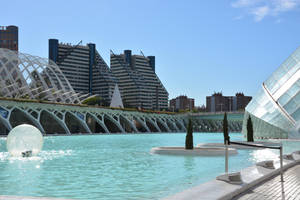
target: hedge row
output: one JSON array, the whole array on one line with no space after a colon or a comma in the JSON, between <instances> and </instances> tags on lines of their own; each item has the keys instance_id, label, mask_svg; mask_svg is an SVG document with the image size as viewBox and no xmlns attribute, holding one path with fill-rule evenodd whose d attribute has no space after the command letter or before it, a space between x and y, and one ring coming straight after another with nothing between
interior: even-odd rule
<instances>
[{"instance_id":1,"label":"hedge row","mask_svg":"<svg viewBox=\"0 0 300 200\"><path fill-rule=\"evenodd\" d=\"M4 97L0 97L0 100L14 101L16 102L35 103L39 103L55 105L74 106L82 107L99 108L115 110L128 111L140 112L144 113L163 114L168 114L172 115L176 113L173 112L163 111L157 111L140 109L132 108L122 108L108 107L95 105L77 104L71 104L55 102L52 102L44 100L25 99L20 99Z\"/></svg>"}]
</instances>

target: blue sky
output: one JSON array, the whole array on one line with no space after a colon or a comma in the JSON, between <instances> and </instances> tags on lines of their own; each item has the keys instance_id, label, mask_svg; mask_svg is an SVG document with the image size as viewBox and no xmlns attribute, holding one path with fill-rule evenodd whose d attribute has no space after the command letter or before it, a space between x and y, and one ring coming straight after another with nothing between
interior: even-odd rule
<instances>
[{"instance_id":1,"label":"blue sky","mask_svg":"<svg viewBox=\"0 0 300 200\"><path fill-rule=\"evenodd\" d=\"M0 25L19 25L19 51L48 58L48 38L55 38L61 41L76 44L82 39L84 44L91 42L95 43L97 50L109 65L110 48L116 53L120 53L125 49L132 49L134 54L139 54L141 49L146 56L151 55L156 55L156 72L167 89L170 99L182 94L194 98L197 106L205 103L205 97L215 92L222 91L224 95L233 95L237 92L243 92L247 95L254 95L262 83L300 44L300 0L188 0L184 1L178 0L127 0L63 1L59 0L43 1L28 0L24 1L9 0L1 2Z\"/></svg>"}]
</instances>

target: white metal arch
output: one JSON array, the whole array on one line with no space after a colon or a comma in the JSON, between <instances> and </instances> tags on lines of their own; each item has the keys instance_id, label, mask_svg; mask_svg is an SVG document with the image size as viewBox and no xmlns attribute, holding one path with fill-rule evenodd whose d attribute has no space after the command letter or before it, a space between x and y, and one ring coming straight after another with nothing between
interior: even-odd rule
<instances>
[{"instance_id":1,"label":"white metal arch","mask_svg":"<svg viewBox=\"0 0 300 200\"><path fill-rule=\"evenodd\" d=\"M104 129L106 133L110 133L103 121L100 120L99 119L96 115L95 117L95 114L94 114L90 112L91 113L88 113L100 126ZM105 120L104 119L101 115L102 119L103 120Z\"/></svg>"},{"instance_id":2,"label":"white metal arch","mask_svg":"<svg viewBox=\"0 0 300 200\"><path fill-rule=\"evenodd\" d=\"M10 123L7 119L3 118L1 114L0 117L0 122L1 120L2 124L5 124L3 125L7 128L6 129L10 131L12 128L11 124Z\"/></svg>"},{"instance_id":3,"label":"white metal arch","mask_svg":"<svg viewBox=\"0 0 300 200\"><path fill-rule=\"evenodd\" d=\"M84 118L86 119L87 112L96 121L92 123L96 123L103 128L106 133L110 132L108 128L104 122L104 118L115 126L116 131L126 133L120 122L120 118L123 124L124 122L128 128L131 127L130 132L134 130L137 132L142 132L162 131L171 132L171 130L168 130L165 120L175 121L180 124L183 123L184 117L180 116L173 116L161 114L152 114L137 112L129 112L118 110L113 110L102 108L83 107L70 105L61 105L45 103L24 102L20 102L5 100L0 100L0 106L9 112L8 120L12 117L10 115L12 110L16 107L20 110L26 113L26 118L31 116L33 118L30 114L31 110L40 113L44 111L51 115L60 125L64 126L64 130L70 130L66 123L65 115L68 113L80 124L84 131L91 133L91 131L87 124L83 119ZM149 129L148 125L153 127L152 131ZM83 116L77 116L76 113L81 113L79 114ZM182 124L180 132L184 126Z\"/></svg>"},{"instance_id":4,"label":"white metal arch","mask_svg":"<svg viewBox=\"0 0 300 200\"><path fill-rule=\"evenodd\" d=\"M14 107L11 111L11 113L15 110L19 110L21 112L28 118L29 118L30 121L43 133L45 133L45 131L37 119L36 119L31 115L29 114L25 111L17 107ZM9 120L10 122L11 115L10 116Z\"/></svg>"},{"instance_id":5,"label":"white metal arch","mask_svg":"<svg viewBox=\"0 0 300 200\"><path fill-rule=\"evenodd\" d=\"M136 127L131 120L130 120L126 117L121 114L119 116L120 119L121 117L126 121L128 122L126 123L129 123L131 127L134 131L134 132L138 132L137 128Z\"/></svg>"},{"instance_id":6,"label":"white metal arch","mask_svg":"<svg viewBox=\"0 0 300 200\"><path fill-rule=\"evenodd\" d=\"M68 112L70 114L78 120L78 121L83 127L87 132L88 133L92 133L85 121L84 121L77 116L77 115L72 112L68 111L66 111L65 116ZM64 120L66 120L65 117ZM65 122L66 124L66 121Z\"/></svg>"},{"instance_id":7,"label":"white metal arch","mask_svg":"<svg viewBox=\"0 0 300 200\"><path fill-rule=\"evenodd\" d=\"M161 132L161 130L157 124L157 123L153 121L150 117L145 117L145 123L148 119L148 122L154 126L156 128L158 132Z\"/></svg>"},{"instance_id":8,"label":"white metal arch","mask_svg":"<svg viewBox=\"0 0 300 200\"><path fill-rule=\"evenodd\" d=\"M45 112L52 116L57 122L59 124L62 126L66 133L67 134L71 134L70 131L64 122L56 116L56 115L49 111L45 109L46 110L42 110L40 113L40 117L42 114L42 112Z\"/></svg>"},{"instance_id":9,"label":"white metal arch","mask_svg":"<svg viewBox=\"0 0 300 200\"><path fill-rule=\"evenodd\" d=\"M40 91L44 91L45 97L49 98L54 101L56 101L58 95L62 102L66 104L69 100L71 103L80 102L80 100L77 96L75 92L68 81L58 67L53 61L46 59L41 58L37 56L32 56L28 54L24 54L19 52L15 52L7 49L0 48L0 64L4 67L0 67L1 80L0 80L2 87L0 87L0 92L7 97L21 96L25 93L31 98L35 98L36 93L35 88L41 87ZM61 88L62 93L54 93L60 89L57 88ZM13 90L11 92L6 88L8 87ZM37 86L37 80L41 84ZM5 63L1 61L1 60L5 60ZM36 78L32 75L35 74ZM44 78L43 73L45 76Z\"/></svg>"},{"instance_id":10,"label":"white metal arch","mask_svg":"<svg viewBox=\"0 0 300 200\"><path fill-rule=\"evenodd\" d=\"M142 121L139 116L134 116L133 119L140 123L146 131L146 132L150 133L148 132L151 132L149 128L145 122L144 118Z\"/></svg>"},{"instance_id":11,"label":"white metal arch","mask_svg":"<svg viewBox=\"0 0 300 200\"><path fill-rule=\"evenodd\" d=\"M125 133L125 131L121 125L120 125L119 121L115 120L114 117L113 117L109 114L105 113L107 114L104 114L103 118L104 116L103 120L104 119L106 115L108 119L117 126L122 133Z\"/></svg>"},{"instance_id":12,"label":"white metal arch","mask_svg":"<svg viewBox=\"0 0 300 200\"><path fill-rule=\"evenodd\" d=\"M165 121L160 118L157 119L160 124L168 131L166 132L171 132L170 128L168 126L165 122Z\"/></svg>"},{"instance_id":13,"label":"white metal arch","mask_svg":"<svg viewBox=\"0 0 300 200\"><path fill-rule=\"evenodd\" d=\"M179 130L176 125L174 121L170 119L165 119L168 126L169 126L168 123L170 124L171 127L172 126L170 129L178 132Z\"/></svg>"}]
</instances>

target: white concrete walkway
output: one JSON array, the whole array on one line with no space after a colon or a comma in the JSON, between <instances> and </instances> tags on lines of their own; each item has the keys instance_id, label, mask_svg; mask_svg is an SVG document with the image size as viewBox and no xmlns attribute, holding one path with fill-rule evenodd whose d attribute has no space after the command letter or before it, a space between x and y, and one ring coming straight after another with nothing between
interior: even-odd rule
<instances>
[{"instance_id":1,"label":"white concrete walkway","mask_svg":"<svg viewBox=\"0 0 300 200\"><path fill-rule=\"evenodd\" d=\"M279 161L275 161L275 169L270 169L255 165L241 170L241 175L243 183L239 185L232 184L214 179L210 181L188 189L173 195L163 198L163 200L226 200L231 200L235 198L239 195L244 193L259 185L263 184L272 177L277 176L280 172L280 165ZM293 189L293 193L289 192L286 195L294 194L293 198L286 198L282 200L300 200L299 194L300 190L300 153L294 153L292 157L296 160L283 160L283 170L288 170L283 174L286 181L284 184L284 188L288 191L292 188L296 187L298 188ZM254 197L252 199L250 196L249 200L255 199L258 200L269 200L274 199L273 197L269 198ZM271 191L279 191L279 194L281 194L281 188L272 188L265 194L271 194ZM299 170L295 171L294 173L290 172L295 166L299 167ZM290 177L295 177L294 182L289 183ZM248 197L243 198L241 196L242 200L248 200ZM262 191L266 190L267 189L262 189ZM290 176L289 173L293 173Z\"/></svg>"},{"instance_id":2,"label":"white concrete walkway","mask_svg":"<svg viewBox=\"0 0 300 200\"><path fill-rule=\"evenodd\" d=\"M233 199L236 200L290 200L300 200L300 165L297 165L287 170L284 174L284 183L280 182L280 176L277 176L255 187L248 190L248 191L244 193Z\"/></svg>"}]
</instances>

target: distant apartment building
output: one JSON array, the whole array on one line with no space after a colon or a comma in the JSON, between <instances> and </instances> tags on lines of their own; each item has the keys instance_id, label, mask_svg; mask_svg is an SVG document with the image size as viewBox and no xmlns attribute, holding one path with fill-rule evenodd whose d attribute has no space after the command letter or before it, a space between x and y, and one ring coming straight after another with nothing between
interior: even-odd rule
<instances>
[{"instance_id":1,"label":"distant apartment building","mask_svg":"<svg viewBox=\"0 0 300 200\"><path fill-rule=\"evenodd\" d=\"M18 51L18 27L16 26L0 26L0 48L6 48L11 50Z\"/></svg>"},{"instance_id":2,"label":"distant apartment building","mask_svg":"<svg viewBox=\"0 0 300 200\"><path fill-rule=\"evenodd\" d=\"M186 97L188 96L180 95L182 96L179 96L175 98L170 100L170 109L171 111L184 110L190 110L194 109L195 105L194 107L194 99L190 98Z\"/></svg>"},{"instance_id":3,"label":"distant apartment building","mask_svg":"<svg viewBox=\"0 0 300 200\"><path fill-rule=\"evenodd\" d=\"M207 96L206 99L206 108L207 112L223 112L244 110L248 103L251 101L252 97L250 96L246 96L242 93L236 93L236 96L223 96L222 93L215 93L211 96Z\"/></svg>"},{"instance_id":4,"label":"distant apartment building","mask_svg":"<svg viewBox=\"0 0 300 200\"><path fill-rule=\"evenodd\" d=\"M168 93L158 77L155 72L155 56L150 56L146 57L143 55L132 55L131 50L125 50L123 54L116 55L111 51L110 64L111 64L110 68L114 76L117 78L119 87L124 105L124 107L130 107L146 109L155 110L162 110L168 108Z\"/></svg>"},{"instance_id":5,"label":"distant apartment building","mask_svg":"<svg viewBox=\"0 0 300 200\"><path fill-rule=\"evenodd\" d=\"M101 97L106 101L110 103L117 80L116 79L111 72L108 66L100 55L96 49L96 45L92 43L86 45L82 45L81 42L76 45L74 45L67 43L61 43L56 39L49 39L49 59L53 60L59 67L70 83L74 90L78 93L92 95L97 95Z\"/></svg>"}]
</instances>

